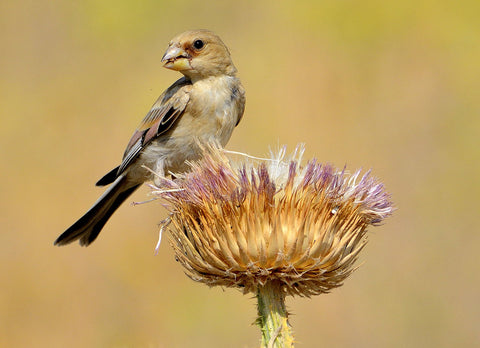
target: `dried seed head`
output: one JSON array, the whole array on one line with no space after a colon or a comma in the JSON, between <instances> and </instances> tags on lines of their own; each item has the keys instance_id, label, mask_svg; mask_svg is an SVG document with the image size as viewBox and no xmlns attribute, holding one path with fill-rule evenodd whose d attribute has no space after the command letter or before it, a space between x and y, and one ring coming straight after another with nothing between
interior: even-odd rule
<instances>
[{"instance_id":1,"label":"dried seed head","mask_svg":"<svg viewBox=\"0 0 480 348\"><path fill-rule=\"evenodd\" d=\"M162 189L154 192L165 201L171 213L171 242L177 258L190 278L207 284L241 288L245 292L255 292L258 286L270 281L281 281L287 294L309 296L328 292L333 288L338 287L354 269L358 254L367 242L366 230L369 225L376 225L393 212L392 204L382 184L367 173L360 178L360 170L351 175L344 170L338 171L330 165L323 165L311 159L304 167L300 163L304 148L299 146L289 159L285 159L285 148L270 159L259 161L242 158L243 162L229 159L224 150L209 145L202 160L191 164L191 172L179 176L175 181L167 180L162 181Z\"/></svg>"}]
</instances>

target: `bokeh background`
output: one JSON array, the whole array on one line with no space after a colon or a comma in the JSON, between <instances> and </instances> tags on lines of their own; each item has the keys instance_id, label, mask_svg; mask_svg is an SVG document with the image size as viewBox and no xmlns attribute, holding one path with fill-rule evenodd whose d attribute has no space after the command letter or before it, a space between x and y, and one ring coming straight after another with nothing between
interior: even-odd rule
<instances>
[{"instance_id":1,"label":"bokeh background","mask_svg":"<svg viewBox=\"0 0 480 348\"><path fill-rule=\"evenodd\" d=\"M398 210L384 225L370 230L370 241L361 257L362 267L338 289L327 295L287 300L299 347L471 347L480 345L479 197L480 151L480 3L476 1L200 1L66 1L1 1L0 6L0 154L0 272L0 347L257 347L261 336L253 323L256 316L254 299L233 289L207 288L186 278L165 239L158 256L153 255L158 225L166 215L159 203L121 206L92 247L53 247L52 241L96 200L102 191L92 185L106 172L117 165L133 130L159 94L180 76L161 67L160 60L169 40L177 33L197 27L215 30L229 46L247 93L246 113L227 148L260 156L281 144L306 143L308 156L343 167L373 169L392 195ZM129 200L140 202L149 199L146 186Z\"/></svg>"}]
</instances>

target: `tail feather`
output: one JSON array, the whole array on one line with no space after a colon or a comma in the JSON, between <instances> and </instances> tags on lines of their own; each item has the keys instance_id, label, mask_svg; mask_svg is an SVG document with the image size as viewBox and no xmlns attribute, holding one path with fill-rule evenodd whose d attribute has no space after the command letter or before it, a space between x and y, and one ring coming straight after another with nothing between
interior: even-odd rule
<instances>
[{"instance_id":1,"label":"tail feather","mask_svg":"<svg viewBox=\"0 0 480 348\"><path fill-rule=\"evenodd\" d=\"M54 244L60 246L79 240L80 245L87 246L93 242L97 237L101 230L108 220L116 210L141 184L131 186L127 182L126 177L122 175L114 182L88 211L76 222L62 234L58 237Z\"/></svg>"},{"instance_id":2,"label":"tail feather","mask_svg":"<svg viewBox=\"0 0 480 348\"><path fill-rule=\"evenodd\" d=\"M110 184L114 182L118 177L118 171L120 166L117 166L117 167L113 169L102 177L96 184L96 186L105 186Z\"/></svg>"}]
</instances>

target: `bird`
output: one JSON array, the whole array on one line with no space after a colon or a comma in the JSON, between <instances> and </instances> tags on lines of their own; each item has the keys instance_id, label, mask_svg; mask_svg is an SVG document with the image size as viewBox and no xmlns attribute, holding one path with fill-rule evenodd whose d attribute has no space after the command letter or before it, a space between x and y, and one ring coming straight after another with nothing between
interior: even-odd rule
<instances>
[{"instance_id":1,"label":"bird","mask_svg":"<svg viewBox=\"0 0 480 348\"><path fill-rule=\"evenodd\" d=\"M236 74L237 70L233 63L229 50L222 40L212 31L203 29L186 31L176 36L170 41L161 61L165 68L180 72L183 76L162 93L134 132L126 148L120 165L106 174L97 182L95 186L109 186L106 190L87 212L55 240L54 245L62 246L78 240L81 246L88 246L95 240L108 220L121 204L146 181L162 182L158 179L175 173L187 172L189 168L188 162L200 159L202 145L211 142L225 146L229 140L234 129L243 117L245 106L245 90Z\"/></svg>"}]
</instances>

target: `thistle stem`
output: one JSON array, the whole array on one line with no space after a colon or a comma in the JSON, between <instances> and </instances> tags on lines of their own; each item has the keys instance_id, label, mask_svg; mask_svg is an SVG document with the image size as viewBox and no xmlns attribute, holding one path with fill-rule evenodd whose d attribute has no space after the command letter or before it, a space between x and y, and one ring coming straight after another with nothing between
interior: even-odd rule
<instances>
[{"instance_id":1,"label":"thistle stem","mask_svg":"<svg viewBox=\"0 0 480 348\"><path fill-rule=\"evenodd\" d=\"M289 347L293 347L294 340L291 327L288 322L288 313L285 306L285 293L280 282L271 281L262 286L259 286L257 290L258 312L258 316L257 323L260 327L262 332L262 348Z\"/></svg>"}]
</instances>

